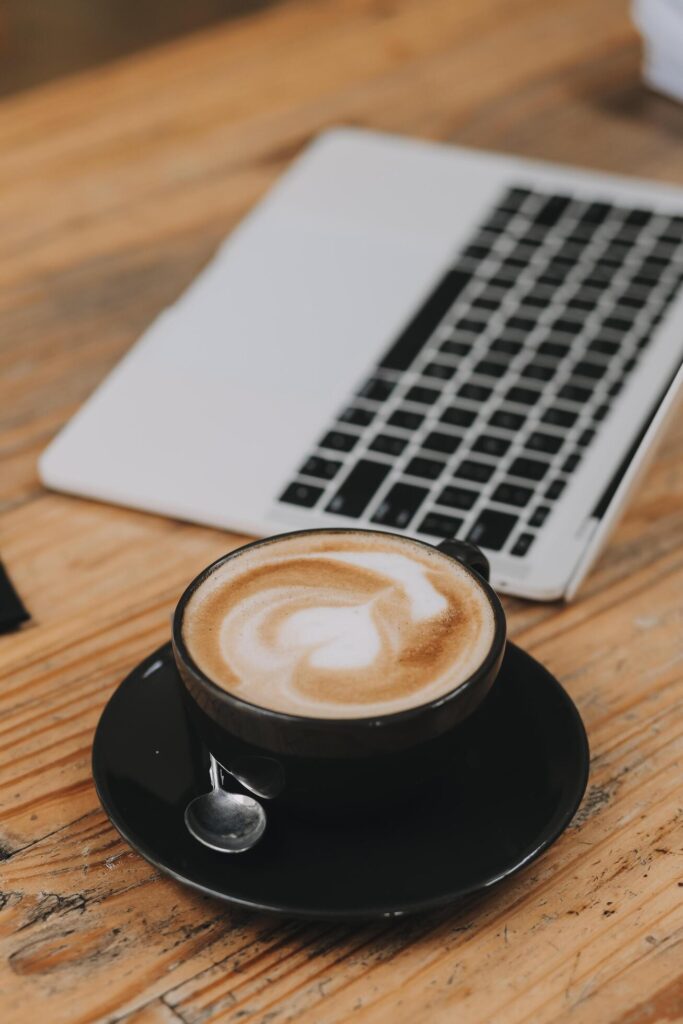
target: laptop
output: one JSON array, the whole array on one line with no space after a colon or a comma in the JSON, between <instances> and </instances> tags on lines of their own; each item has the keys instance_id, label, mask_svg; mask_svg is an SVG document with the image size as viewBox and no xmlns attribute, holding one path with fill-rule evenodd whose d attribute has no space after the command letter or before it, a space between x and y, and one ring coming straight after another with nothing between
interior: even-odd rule
<instances>
[{"instance_id":1,"label":"laptop","mask_svg":"<svg viewBox=\"0 0 683 1024\"><path fill-rule=\"evenodd\" d=\"M484 549L491 562L493 583L500 591L538 600L572 598L627 501L683 388L683 189L359 130L337 129L318 137L226 242L178 301L162 313L42 455L39 470L45 484L59 490L256 536L316 527L375 528L435 542L450 537L469 539Z\"/></svg>"}]
</instances>

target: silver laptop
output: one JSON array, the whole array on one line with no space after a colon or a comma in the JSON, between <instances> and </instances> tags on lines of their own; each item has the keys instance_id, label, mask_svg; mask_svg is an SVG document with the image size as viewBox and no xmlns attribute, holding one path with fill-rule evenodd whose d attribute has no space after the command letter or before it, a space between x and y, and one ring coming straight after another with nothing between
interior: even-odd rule
<instances>
[{"instance_id":1,"label":"silver laptop","mask_svg":"<svg viewBox=\"0 0 683 1024\"><path fill-rule=\"evenodd\" d=\"M572 597L613 525L667 420L683 383L683 189L342 128L321 135L234 233L186 293L159 317L41 457L40 472L45 484L61 490L255 535L322 526L379 528L433 541L453 536L473 540L490 555L493 583L502 591L540 600Z\"/></svg>"}]
</instances>

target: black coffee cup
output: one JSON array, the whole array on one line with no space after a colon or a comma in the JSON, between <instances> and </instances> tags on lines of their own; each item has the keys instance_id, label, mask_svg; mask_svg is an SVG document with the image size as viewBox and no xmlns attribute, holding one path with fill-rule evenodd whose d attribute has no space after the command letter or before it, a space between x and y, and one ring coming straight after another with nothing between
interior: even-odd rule
<instances>
[{"instance_id":1,"label":"black coffee cup","mask_svg":"<svg viewBox=\"0 0 683 1024\"><path fill-rule=\"evenodd\" d=\"M476 672L449 692L426 703L393 713L359 718L313 718L271 710L249 702L219 687L195 664L182 635L183 616L190 597L216 569L246 549L273 539L269 538L239 548L210 565L191 582L179 600L173 619L173 651L187 700L188 711L208 749L225 769L247 790L279 803L335 814L345 808L371 807L403 795L434 776L455 739L454 731L482 703L498 673L505 649L506 625L503 609L488 581L488 561L479 549L461 541L445 541L436 546L445 556L456 559L484 591L494 615L494 637L489 651ZM344 530L330 531L308 530L280 536L285 537L330 532L376 534L380 541L386 532Z\"/></svg>"}]
</instances>

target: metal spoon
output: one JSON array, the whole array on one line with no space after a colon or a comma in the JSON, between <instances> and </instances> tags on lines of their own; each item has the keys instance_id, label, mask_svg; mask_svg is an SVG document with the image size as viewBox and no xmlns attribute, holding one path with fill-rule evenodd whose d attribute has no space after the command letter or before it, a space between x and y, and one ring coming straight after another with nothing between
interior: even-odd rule
<instances>
[{"instance_id":1,"label":"metal spoon","mask_svg":"<svg viewBox=\"0 0 683 1024\"><path fill-rule=\"evenodd\" d=\"M194 798L186 808L184 818L189 832L202 844L219 852L238 853L248 850L258 842L266 827L266 815L260 803L251 797L226 791L221 787L218 761L210 753L210 777L213 791Z\"/></svg>"}]
</instances>

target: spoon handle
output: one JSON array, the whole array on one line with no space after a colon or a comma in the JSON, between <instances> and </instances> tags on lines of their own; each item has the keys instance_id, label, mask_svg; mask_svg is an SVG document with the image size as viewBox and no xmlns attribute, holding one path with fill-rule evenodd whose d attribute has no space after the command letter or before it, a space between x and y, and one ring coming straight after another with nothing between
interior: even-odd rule
<instances>
[{"instance_id":1,"label":"spoon handle","mask_svg":"<svg viewBox=\"0 0 683 1024\"><path fill-rule=\"evenodd\" d=\"M212 787L214 791L219 791L222 789L219 764L213 755L209 751L210 763L210 779Z\"/></svg>"}]
</instances>

